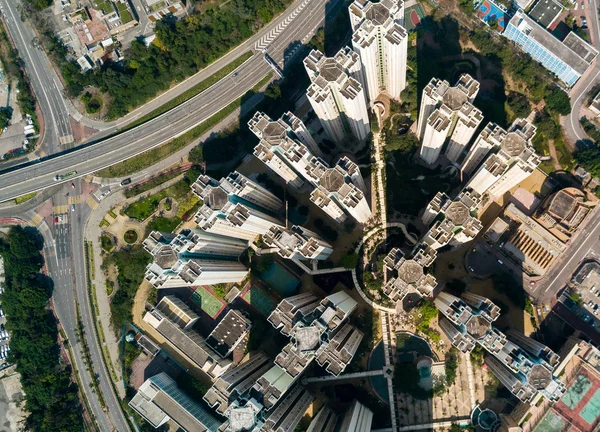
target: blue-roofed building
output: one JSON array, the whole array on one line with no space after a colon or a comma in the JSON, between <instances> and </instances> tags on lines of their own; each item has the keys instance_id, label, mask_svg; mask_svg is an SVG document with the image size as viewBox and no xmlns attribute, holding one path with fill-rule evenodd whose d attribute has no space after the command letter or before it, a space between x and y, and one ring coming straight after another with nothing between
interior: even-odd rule
<instances>
[{"instance_id":1,"label":"blue-roofed building","mask_svg":"<svg viewBox=\"0 0 600 432\"><path fill-rule=\"evenodd\" d=\"M599 52L572 33L568 35L564 42L557 39L531 18L522 11L518 11L508 23L503 35L520 46L522 50L529 54L550 71L569 87L573 86L586 71Z\"/></svg>"},{"instance_id":2,"label":"blue-roofed building","mask_svg":"<svg viewBox=\"0 0 600 432\"><path fill-rule=\"evenodd\" d=\"M157 428L172 420L185 431L192 432L203 432L207 431L216 432L222 423L214 418L206 408L192 399L178 388L174 380L165 373L161 372L145 381L140 387L128 405L132 408L154 427Z\"/></svg>"}]
</instances>

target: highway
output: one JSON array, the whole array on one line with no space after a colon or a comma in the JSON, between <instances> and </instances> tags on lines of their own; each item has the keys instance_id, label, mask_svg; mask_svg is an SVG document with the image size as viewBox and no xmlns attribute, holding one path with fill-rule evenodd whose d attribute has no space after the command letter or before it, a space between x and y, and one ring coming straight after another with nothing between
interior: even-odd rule
<instances>
[{"instance_id":1,"label":"highway","mask_svg":"<svg viewBox=\"0 0 600 432\"><path fill-rule=\"evenodd\" d=\"M44 149L49 155L60 151L61 145L66 146L73 142L73 137L67 105L64 98L61 84L44 52L32 46L35 38L35 34L28 23L21 21L21 15L17 8L17 3L9 0L0 0L0 8L9 32L23 61L40 108L44 116L46 135L44 139Z\"/></svg>"},{"instance_id":2,"label":"highway","mask_svg":"<svg viewBox=\"0 0 600 432\"><path fill-rule=\"evenodd\" d=\"M80 147L68 153L25 166L15 168L10 172L0 175L0 202L49 187L54 184L54 176L77 170L76 176L80 177L127 159L166 142L184 133L213 115L243 95L271 70L260 55L255 55L225 78L198 95L168 112L138 127L87 147ZM284 52L292 43L301 41L321 24L325 15L326 0L303 0L309 2L274 40L269 43L268 52L275 60L281 63L284 57Z\"/></svg>"}]
</instances>

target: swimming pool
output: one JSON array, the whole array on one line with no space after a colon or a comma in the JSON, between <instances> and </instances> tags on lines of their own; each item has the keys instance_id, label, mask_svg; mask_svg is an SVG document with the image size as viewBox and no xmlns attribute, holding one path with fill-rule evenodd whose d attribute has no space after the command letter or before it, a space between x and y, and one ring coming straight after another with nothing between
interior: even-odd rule
<instances>
[{"instance_id":1,"label":"swimming pool","mask_svg":"<svg viewBox=\"0 0 600 432\"><path fill-rule=\"evenodd\" d=\"M283 297L287 297L296 293L300 280L293 275L281 265L274 261L270 268L265 272L259 273L259 277L269 286Z\"/></svg>"},{"instance_id":2,"label":"swimming pool","mask_svg":"<svg viewBox=\"0 0 600 432\"><path fill-rule=\"evenodd\" d=\"M384 350L383 343L380 341L371 352L368 363L368 370L380 370L384 367L385 363ZM384 402L388 403L389 399L389 396L387 384L387 380L383 376L379 375L380 376L374 376L369 378L372 386L379 398Z\"/></svg>"}]
</instances>

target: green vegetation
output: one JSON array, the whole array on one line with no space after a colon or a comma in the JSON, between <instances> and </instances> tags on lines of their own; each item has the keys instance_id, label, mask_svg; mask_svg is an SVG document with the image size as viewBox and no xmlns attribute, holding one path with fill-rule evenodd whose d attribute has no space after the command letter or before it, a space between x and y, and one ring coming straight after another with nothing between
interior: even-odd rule
<instances>
[{"instance_id":1,"label":"green vegetation","mask_svg":"<svg viewBox=\"0 0 600 432\"><path fill-rule=\"evenodd\" d=\"M105 219L101 219L103 220L99 223L99 227L102 228L110 226L110 223Z\"/></svg>"},{"instance_id":2,"label":"green vegetation","mask_svg":"<svg viewBox=\"0 0 600 432\"><path fill-rule=\"evenodd\" d=\"M493 284L495 290L508 297L513 304L522 310L526 310L527 305L531 303L521 284L516 282L513 277L504 273L495 274L491 277Z\"/></svg>"},{"instance_id":3,"label":"green vegetation","mask_svg":"<svg viewBox=\"0 0 600 432\"><path fill-rule=\"evenodd\" d=\"M7 126L8 126L9 122L12 117L12 108L8 107L0 107L0 129L2 129Z\"/></svg>"},{"instance_id":4,"label":"green vegetation","mask_svg":"<svg viewBox=\"0 0 600 432\"><path fill-rule=\"evenodd\" d=\"M115 214L114 209L110 209L108 212L108 215L112 217L114 219L118 218L117 217L116 212Z\"/></svg>"},{"instance_id":5,"label":"green vegetation","mask_svg":"<svg viewBox=\"0 0 600 432\"><path fill-rule=\"evenodd\" d=\"M105 234L102 234L100 238L101 244L102 249L107 252L111 252L114 247L114 245L112 239L109 235Z\"/></svg>"},{"instance_id":6,"label":"green vegetation","mask_svg":"<svg viewBox=\"0 0 600 432\"><path fill-rule=\"evenodd\" d=\"M32 199L36 196L36 192L31 192L31 193L23 195L14 199L16 205L23 203Z\"/></svg>"},{"instance_id":7,"label":"green vegetation","mask_svg":"<svg viewBox=\"0 0 600 432\"><path fill-rule=\"evenodd\" d=\"M585 117L584 117L579 120L586 134L595 142L580 142L578 149L574 154L574 160L585 168L594 177L600 176L600 149L599 145L600 137L600 129L593 123Z\"/></svg>"},{"instance_id":8,"label":"green vegetation","mask_svg":"<svg viewBox=\"0 0 600 432\"><path fill-rule=\"evenodd\" d=\"M421 318L417 318L416 327L417 332L431 339L435 343L439 342L441 338L439 333L435 330L430 327L429 325L432 319L436 318L438 314L438 310L431 301L425 301L418 307L416 311L415 316L421 315Z\"/></svg>"},{"instance_id":9,"label":"green vegetation","mask_svg":"<svg viewBox=\"0 0 600 432\"><path fill-rule=\"evenodd\" d=\"M237 58L207 78L156 109L127 125L123 130L128 130L144 123L164 113L185 102L213 85L228 75L236 69L253 55L252 51L248 51Z\"/></svg>"},{"instance_id":10,"label":"green vegetation","mask_svg":"<svg viewBox=\"0 0 600 432\"><path fill-rule=\"evenodd\" d=\"M127 230L124 234L123 238L126 243L129 244L134 244L137 240L138 239L138 235L136 231L134 230Z\"/></svg>"},{"instance_id":11,"label":"green vegetation","mask_svg":"<svg viewBox=\"0 0 600 432\"><path fill-rule=\"evenodd\" d=\"M507 97L507 103L508 107L512 113L512 117L508 119L508 123L512 123L513 120L517 118L526 118L531 112L531 106L527 98L524 94L510 91Z\"/></svg>"},{"instance_id":12,"label":"green vegetation","mask_svg":"<svg viewBox=\"0 0 600 432\"><path fill-rule=\"evenodd\" d=\"M98 96L94 96L86 103L85 107L88 114L93 114L98 112L102 109L103 103L102 99Z\"/></svg>"},{"instance_id":13,"label":"green vegetation","mask_svg":"<svg viewBox=\"0 0 600 432\"><path fill-rule=\"evenodd\" d=\"M341 257L340 260L340 266L341 266L348 269L355 269L358 263L359 257L358 253L351 251L353 252L348 252Z\"/></svg>"},{"instance_id":14,"label":"green vegetation","mask_svg":"<svg viewBox=\"0 0 600 432\"><path fill-rule=\"evenodd\" d=\"M446 385L451 386L455 381L457 373L458 367L459 354L458 350L453 346L446 355L445 362Z\"/></svg>"},{"instance_id":15,"label":"green vegetation","mask_svg":"<svg viewBox=\"0 0 600 432\"><path fill-rule=\"evenodd\" d=\"M179 218L175 217L176 218L155 217L148 223L147 228L147 232L151 231L170 232L174 231L181 221Z\"/></svg>"},{"instance_id":16,"label":"green vegetation","mask_svg":"<svg viewBox=\"0 0 600 432\"><path fill-rule=\"evenodd\" d=\"M568 115L571 111L571 106L569 96L561 89L557 87L553 87L550 91L544 98L546 105L549 110L557 113L561 115Z\"/></svg>"},{"instance_id":17,"label":"green vegetation","mask_svg":"<svg viewBox=\"0 0 600 432\"><path fill-rule=\"evenodd\" d=\"M45 262L40 252L43 242L40 233L33 229L17 226L10 229L6 238L0 241L0 253L4 260L6 279L4 286L5 290L0 299L7 318L6 328L11 334L9 361L16 363L16 369L20 374L25 397L24 411L28 414L23 425L26 430L57 432L78 432L84 429L81 408L77 393L77 387L71 380L70 373L61 361L57 339L57 323L48 305L53 289L52 280L39 272Z\"/></svg>"},{"instance_id":18,"label":"green vegetation","mask_svg":"<svg viewBox=\"0 0 600 432\"><path fill-rule=\"evenodd\" d=\"M103 262L103 269L111 264L115 265L118 271L117 281L118 289L111 299L111 319L113 327L116 331L120 330L122 326L131 321L132 313L133 299L138 288L144 278L146 267L151 262L151 257L140 244L111 253Z\"/></svg>"},{"instance_id":19,"label":"green vegetation","mask_svg":"<svg viewBox=\"0 0 600 432\"><path fill-rule=\"evenodd\" d=\"M223 299L227 293L226 286L226 284L222 283L220 283L212 286L212 290L215 295L219 298Z\"/></svg>"},{"instance_id":20,"label":"green vegetation","mask_svg":"<svg viewBox=\"0 0 600 432\"><path fill-rule=\"evenodd\" d=\"M101 68L82 74L78 65L73 61L67 61L67 49L60 42L53 32L52 26L45 23L41 14L35 14L34 21L42 34L45 46L60 70L69 95L74 96L79 95L86 86L93 86L108 94L112 103L106 108L109 119L122 116L134 108L145 103L170 87L173 83L181 81L202 69L254 34L290 4L290 0L232 0L226 3L207 3L206 7L179 20L165 19L158 22L154 30L158 38L148 47L141 41L135 40L127 53L123 65L108 62Z\"/></svg>"},{"instance_id":21,"label":"green vegetation","mask_svg":"<svg viewBox=\"0 0 600 432\"><path fill-rule=\"evenodd\" d=\"M169 197L177 199L191 192L189 186L184 179L182 179L169 187L148 197L139 200L126 206L121 212L129 217L143 221L157 211L159 204L163 199Z\"/></svg>"},{"instance_id":22,"label":"green vegetation","mask_svg":"<svg viewBox=\"0 0 600 432\"><path fill-rule=\"evenodd\" d=\"M474 349L471 351L470 356L471 362L480 367L482 367L484 363L484 356L485 352L483 348L479 345L476 345Z\"/></svg>"}]
</instances>

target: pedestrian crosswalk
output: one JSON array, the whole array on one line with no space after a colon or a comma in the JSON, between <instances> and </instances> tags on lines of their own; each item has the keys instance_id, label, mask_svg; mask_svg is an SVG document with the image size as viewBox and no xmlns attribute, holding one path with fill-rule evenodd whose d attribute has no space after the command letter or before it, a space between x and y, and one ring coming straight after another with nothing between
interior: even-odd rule
<instances>
[{"instance_id":1,"label":"pedestrian crosswalk","mask_svg":"<svg viewBox=\"0 0 600 432\"><path fill-rule=\"evenodd\" d=\"M302 0L300 4L295 8L293 12L289 15L281 22L267 34L257 41L255 45L255 50L260 51L267 48L281 33L296 17L306 6L311 0Z\"/></svg>"},{"instance_id":2,"label":"pedestrian crosswalk","mask_svg":"<svg viewBox=\"0 0 600 432\"><path fill-rule=\"evenodd\" d=\"M68 205L55 205L57 206L53 206L53 212L56 216L57 215L63 214L68 212Z\"/></svg>"},{"instance_id":3,"label":"pedestrian crosswalk","mask_svg":"<svg viewBox=\"0 0 600 432\"><path fill-rule=\"evenodd\" d=\"M81 203L81 196L79 195L70 195L68 198L68 205L79 204Z\"/></svg>"},{"instance_id":4,"label":"pedestrian crosswalk","mask_svg":"<svg viewBox=\"0 0 600 432\"><path fill-rule=\"evenodd\" d=\"M87 198L86 202L89 207L93 210L96 210L98 207L99 206L99 202L97 201L96 200L93 195L91 195Z\"/></svg>"},{"instance_id":5,"label":"pedestrian crosswalk","mask_svg":"<svg viewBox=\"0 0 600 432\"><path fill-rule=\"evenodd\" d=\"M43 219L40 215L36 213L31 219L30 221L30 225L34 227L38 226L42 221Z\"/></svg>"}]
</instances>

